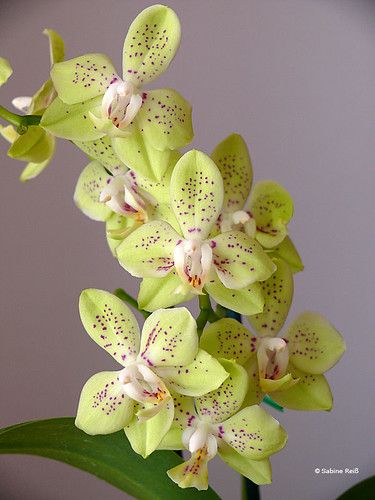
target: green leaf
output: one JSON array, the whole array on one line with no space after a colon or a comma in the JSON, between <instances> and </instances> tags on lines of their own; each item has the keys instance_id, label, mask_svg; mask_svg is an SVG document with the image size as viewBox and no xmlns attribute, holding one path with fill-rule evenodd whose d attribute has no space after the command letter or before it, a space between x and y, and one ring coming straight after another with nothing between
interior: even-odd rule
<instances>
[{"instance_id":1,"label":"green leaf","mask_svg":"<svg viewBox=\"0 0 375 500\"><path fill-rule=\"evenodd\" d=\"M74 426L74 418L70 417L52 419L23 423L0 430L0 454L24 454L42 456L63 462L86 471L104 480L123 491L141 500L164 500L169 498L186 500L204 498L208 500L219 499L218 495L211 489L203 493L183 490L177 487L167 476L166 471L182 462L178 455L172 451L155 452L145 460L133 452L122 431L106 436L88 436Z\"/></svg>"},{"instance_id":2,"label":"green leaf","mask_svg":"<svg viewBox=\"0 0 375 500\"><path fill-rule=\"evenodd\" d=\"M337 500L367 500L372 497L375 490L375 476L372 476L360 482L353 486L341 495Z\"/></svg>"}]
</instances>

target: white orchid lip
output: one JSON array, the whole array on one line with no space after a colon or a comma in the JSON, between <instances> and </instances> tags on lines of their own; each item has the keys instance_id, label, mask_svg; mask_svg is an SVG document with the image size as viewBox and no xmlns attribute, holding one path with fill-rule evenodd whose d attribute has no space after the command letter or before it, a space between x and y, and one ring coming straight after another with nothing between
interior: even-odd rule
<instances>
[{"instance_id":1,"label":"white orchid lip","mask_svg":"<svg viewBox=\"0 0 375 500\"><path fill-rule=\"evenodd\" d=\"M113 78L104 95L102 101L102 114L105 118L109 118L115 126L120 129L126 128L134 119L142 105L142 97L138 92L139 89L131 82L123 80L119 77Z\"/></svg>"},{"instance_id":2,"label":"white orchid lip","mask_svg":"<svg viewBox=\"0 0 375 500\"><path fill-rule=\"evenodd\" d=\"M199 240L193 239L185 240L179 240L174 250L174 263L177 273L183 281L190 285L196 292L200 293L202 290L212 266L213 256L211 245L207 242L202 242Z\"/></svg>"},{"instance_id":3,"label":"white orchid lip","mask_svg":"<svg viewBox=\"0 0 375 500\"><path fill-rule=\"evenodd\" d=\"M99 200L104 203L116 213L134 218L135 219L140 222L144 222L148 219L147 212L147 205L146 201L138 192L136 183L131 181L130 171L126 174L119 174L109 179L107 185L100 194Z\"/></svg>"},{"instance_id":4,"label":"white orchid lip","mask_svg":"<svg viewBox=\"0 0 375 500\"><path fill-rule=\"evenodd\" d=\"M220 228L221 232L227 232L233 230L243 230L249 236L253 238L255 237L256 229L256 222L251 213L251 212L243 210L239 210L234 212L225 212L221 214L219 221Z\"/></svg>"},{"instance_id":5,"label":"white orchid lip","mask_svg":"<svg viewBox=\"0 0 375 500\"><path fill-rule=\"evenodd\" d=\"M123 369L120 373L118 378L124 393L132 399L140 403L152 403L158 405L162 404L170 395L161 379L148 367L141 362L135 362Z\"/></svg>"},{"instance_id":6,"label":"white orchid lip","mask_svg":"<svg viewBox=\"0 0 375 500\"><path fill-rule=\"evenodd\" d=\"M287 343L283 338L264 337L259 339L259 345L257 351L257 356L260 376L263 378L273 380L277 380L283 377L286 373L289 361L289 351Z\"/></svg>"},{"instance_id":7,"label":"white orchid lip","mask_svg":"<svg viewBox=\"0 0 375 500\"><path fill-rule=\"evenodd\" d=\"M199 452L204 454L207 459L211 459L217 454L218 448L217 438L214 434L211 424L198 419L196 419L191 427L186 428L183 433L182 440L185 447L187 449L193 454Z\"/></svg>"}]
</instances>

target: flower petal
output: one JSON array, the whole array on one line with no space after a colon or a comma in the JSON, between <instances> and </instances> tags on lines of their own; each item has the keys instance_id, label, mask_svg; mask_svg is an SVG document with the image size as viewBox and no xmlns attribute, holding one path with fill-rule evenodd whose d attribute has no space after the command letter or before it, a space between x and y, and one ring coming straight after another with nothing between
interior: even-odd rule
<instances>
[{"instance_id":1,"label":"flower petal","mask_svg":"<svg viewBox=\"0 0 375 500\"><path fill-rule=\"evenodd\" d=\"M101 221L107 220L113 213L111 209L106 204L99 201L100 194L107 184L107 181L111 178L101 164L96 161L92 161L82 171L78 179L74 194L74 201L77 207L81 209L84 214L94 220Z\"/></svg>"},{"instance_id":2,"label":"flower petal","mask_svg":"<svg viewBox=\"0 0 375 500\"><path fill-rule=\"evenodd\" d=\"M284 407L294 410L319 411L320 410L331 410L333 403L333 397L328 383L324 375L314 374L306 374L294 368L291 369L292 375L299 378L299 383L286 390L274 392L272 394L272 399L273 399Z\"/></svg>"},{"instance_id":3,"label":"flower petal","mask_svg":"<svg viewBox=\"0 0 375 500\"><path fill-rule=\"evenodd\" d=\"M258 406L254 405L246 408L242 410L221 424L221 436L223 440L239 453L244 456L251 459L259 460L267 457L283 448L287 439L286 433L279 423L279 422Z\"/></svg>"},{"instance_id":4,"label":"flower petal","mask_svg":"<svg viewBox=\"0 0 375 500\"><path fill-rule=\"evenodd\" d=\"M179 46L181 33L179 20L174 11L166 6L160 5L154 5L142 11L135 19L130 27L124 42L123 53L123 75L124 79L129 80L138 86L152 81L162 74L168 67L174 56Z\"/></svg>"},{"instance_id":5,"label":"flower petal","mask_svg":"<svg viewBox=\"0 0 375 500\"><path fill-rule=\"evenodd\" d=\"M241 455L228 445L224 443L219 448L218 452L220 456L231 468L235 470L243 476L249 479L253 482L259 485L268 484L272 483L272 471L270 462L268 458L261 460L252 460Z\"/></svg>"},{"instance_id":6,"label":"flower petal","mask_svg":"<svg viewBox=\"0 0 375 500\"><path fill-rule=\"evenodd\" d=\"M226 287L232 289L240 289L249 286L250 284L268 279L276 269L276 265L271 260L259 244L244 233L237 231L232 231L218 235L212 240L213 256L213 262L219 278Z\"/></svg>"},{"instance_id":7,"label":"flower petal","mask_svg":"<svg viewBox=\"0 0 375 500\"><path fill-rule=\"evenodd\" d=\"M196 323L190 312L185 308L177 308L173 309L161 309L151 314L146 320L143 327L139 358L146 362L150 366L172 366L187 365L193 362L198 350L198 340Z\"/></svg>"},{"instance_id":8,"label":"flower petal","mask_svg":"<svg viewBox=\"0 0 375 500\"><path fill-rule=\"evenodd\" d=\"M265 301L263 312L249 317L248 318L249 323L260 336L275 336L280 331L286 320L292 302L294 285L293 280L293 275L288 264L280 259L273 259L273 262L276 264L277 268L274 274L264 282L260 283Z\"/></svg>"},{"instance_id":9,"label":"flower petal","mask_svg":"<svg viewBox=\"0 0 375 500\"><path fill-rule=\"evenodd\" d=\"M186 428L191 426L196 418L197 418L194 403L194 399L183 395L174 393L173 395L174 405L174 418L171 427L160 443L157 449L171 449L175 450L180 449L185 449L182 439L183 432Z\"/></svg>"},{"instance_id":10,"label":"flower petal","mask_svg":"<svg viewBox=\"0 0 375 500\"><path fill-rule=\"evenodd\" d=\"M73 141L75 145L79 148L91 158L99 161L100 163L114 174L124 170L127 168L125 166L117 156L112 146L111 140L108 136L104 136L94 140L82 142L83 141Z\"/></svg>"},{"instance_id":11,"label":"flower petal","mask_svg":"<svg viewBox=\"0 0 375 500\"><path fill-rule=\"evenodd\" d=\"M51 66L64 60L65 51L64 42L60 35L55 31L51 29L44 29L42 33L49 38L50 58L50 62Z\"/></svg>"},{"instance_id":12,"label":"flower petal","mask_svg":"<svg viewBox=\"0 0 375 500\"><path fill-rule=\"evenodd\" d=\"M259 373L258 361L256 356L252 356L243 366L247 372L249 384L248 385L248 390L243 405L244 407L253 405L258 404L263 400L264 394L260 386Z\"/></svg>"},{"instance_id":13,"label":"flower petal","mask_svg":"<svg viewBox=\"0 0 375 500\"><path fill-rule=\"evenodd\" d=\"M174 392L188 396L201 396L218 388L228 376L225 365L222 366L218 361L202 349L199 349L195 358L191 363L183 366L161 367L156 370L157 374L167 383Z\"/></svg>"},{"instance_id":14,"label":"flower petal","mask_svg":"<svg viewBox=\"0 0 375 500\"><path fill-rule=\"evenodd\" d=\"M167 474L171 480L175 482L181 488L193 487L199 490L208 490L208 471L207 464L210 459L206 453L206 448L203 448L192 454L191 458L188 460L167 471Z\"/></svg>"},{"instance_id":15,"label":"flower petal","mask_svg":"<svg viewBox=\"0 0 375 500\"><path fill-rule=\"evenodd\" d=\"M288 373L281 378L275 380L273 379L259 378L260 386L264 393L272 393L275 391L282 391L287 390L292 387L298 384L299 380L298 378L294 379L291 373Z\"/></svg>"},{"instance_id":16,"label":"flower petal","mask_svg":"<svg viewBox=\"0 0 375 500\"><path fill-rule=\"evenodd\" d=\"M171 154L171 150L166 150L160 151L154 148L146 139L144 134L140 132L136 126L132 124L130 131L132 133L125 137L116 137L112 138L112 144L118 158L130 168L139 174L154 181L160 181L168 168Z\"/></svg>"},{"instance_id":17,"label":"flower petal","mask_svg":"<svg viewBox=\"0 0 375 500\"><path fill-rule=\"evenodd\" d=\"M126 239L117 249L117 257L121 265L132 275L138 277L164 277L170 272L174 265L173 258L173 251L180 236L176 232L168 223L161 221L152 221L143 225L130 234Z\"/></svg>"},{"instance_id":18,"label":"flower petal","mask_svg":"<svg viewBox=\"0 0 375 500\"><path fill-rule=\"evenodd\" d=\"M208 393L195 399L196 410L198 415L203 419L207 419L212 423L220 423L226 420L237 412L241 407L247 391L248 383L248 377L244 368L232 360L221 359L222 366L229 375L216 390L212 390Z\"/></svg>"},{"instance_id":19,"label":"flower petal","mask_svg":"<svg viewBox=\"0 0 375 500\"><path fill-rule=\"evenodd\" d=\"M138 303L140 308L151 312L161 308L165 308L172 307L186 301L190 300L195 296L189 291L185 292L181 286L181 279L173 271L161 278L144 278L141 283L138 296Z\"/></svg>"},{"instance_id":20,"label":"flower petal","mask_svg":"<svg viewBox=\"0 0 375 500\"><path fill-rule=\"evenodd\" d=\"M165 402L161 410L153 417L143 421L139 421L136 416L125 428L124 431L134 451L139 454L144 458L150 455L159 445L161 441L170 428L173 420L174 412L174 407L172 397L169 400Z\"/></svg>"},{"instance_id":21,"label":"flower petal","mask_svg":"<svg viewBox=\"0 0 375 500\"><path fill-rule=\"evenodd\" d=\"M259 313L263 311L264 301L260 284L258 283L254 283L241 289L237 290L226 288L215 273L205 285L205 289L214 300L219 304L240 314L249 315Z\"/></svg>"},{"instance_id":22,"label":"flower petal","mask_svg":"<svg viewBox=\"0 0 375 500\"><path fill-rule=\"evenodd\" d=\"M0 135L11 144L19 137L19 135L16 130L12 125L5 126L0 125Z\"/></svg>"},{"instance_id":23,"label":"flower petal","mask_svg":"<svg viewBox=\"0 0 375 500\"><path fill-rule=\"evenodd\" d=\"M0 57L0 87L4 84L5 84L12 74L13 73L13 69L12 69L8 60L2 57Z\"/></svg>"},{"instance_id":24,"label":"flower petal","mask_svg":"<svg viewBox=\"0 0 375 500\"><path fill-rule=\"evenodd\" d=\"M51 77L55 88L60 99L67 104L76 104L103 95L111 82L113 78L118 78L112 62L106 55L93 53L80 56L54 65L51 70Z\"/></svg>"},{"instance_id":25,"label":"flower petal","mask_svg":"<svg viewBox=\"0 0 375 500\"><path fill-rule=\"evenodd\" d=\"M108 245L111 251L113 256L116 257L117 248L123 241L128 235L136 229L140 227L141 223L139 223L134 219L120 215L121 214L112 213L111 217L106 221L106 236Z\"/></svg>"},{"instance_id":26,"label":"flower petal","mask_svg":"<svg viewBox=\"0 0 375 500\"><path fill-rule=\"evenodd\" d=\"M108 434L116 432L125 427L131 419L133 415L134 407L132 400L123 393L121 385L118 380L119 372L101 372L94 375L87 381L82 390L79 403L75 424L78 428L91 435L104 434Z\"/></svg>"},{"instance_id":27,"label":"flower petal","mask_svg":"<svg viewBox=\"0 0 375 500\"><path fill-rule=\"evenodd\" d=\"M257 227L257 232L256 237L263 247L267 248L271 248L279 244L285 237L287 233L286 226L290 220L293 214L293 200L287 191L280 185L273 181L261 181L254 186L249 203L249 207L252 214L256 221Z\"/></svg>"},{"instance_id":28,"label":"flower petal","mask_svg":"<svg viewBox=\"0 0 375 500\"><path fill-rule=\"evenodd\" d=\"M117 361L124 366L136 358L139 348L139 328L135 317L128 307L118 298L112 294L103 290L93 289L86 289L80 294L79 308L81 320L87 332L94 341L111 355Z\"/></svg>"},{"instance_id":29,"label":"flower petal","mask_svg":"<svg viewBox=\"0 0 375 500\"><path fill-rule=\"evenodd\" d=\"M303 271L304 267L302 260L289 236L286 236L281 243L272 249L270 256L275 256L282 259L289 264L291 268L293 273L297 273L298 272Z\"/></svg>"},{"instance_id":30,"label":"flower petal","mask_svg":"<svg viewBox=\"0 0 375 500\"><path fill-rule=\"evenodd\" d=\"M253 175L253 171L251 161L246 143L240 135L236 134L232 134L217 145L210 157L215 161L219 169L223 178L224 188L224 198L223 209L233 212L243 208L251 189Z\"/></svg>"},{"instance_id":31,"label":"flower petal","mask_svg":"<svg viewBox=\"0 0 375 500\"><path fill-rule=\"evenodd\" d=\"M200 340L200 347L205 350L216 358L223 358L227 360L233 360L242 365L256 352L256 348L257 340L245 326L234 319L228 318L223 318L207 326L204 330Z\"/></svg>"},{"instance_id":32,"label":"flower petal","mask_svg":"<svg viewBox=\"0 0 375 500\"><path fill-rule=\"evenodd\" d=\"M30 126L25 134L20 135L12 144L8 151L8 156L15 159L36 163L40 163L50 159L53 153L55 144L53 138L44 130L38 126Z\"/></svg>"},{"instance_id":33,"label":"flower petal","mask_svg":"<svg viewBox=\"0 0 375 500\"><path fill-rule=\"evenodd\" d=\"M182 156L175 166L171 180L171 199L172 207L186 239L196 239L203 240L207 237L219 214L222 206L223 196L223 184L220 172L213 161L206 155L200 151L192 150Z\"/></svg>"},{"instance_id":34,"label":"flower petal","mask_svg":"<svg viewBox=\"0 0 375 500\"><path fill-rule=\"evenodd\" d=\"M94 98L94 99L72 105L67 105L61 99L57 98L49 105L43 115L40 124L45 130L56 136L70 140L81 141L91 141L99 139L105 134L98 130L90 118L88 113L100 109L100 98Z\"/></svg>"},{"instance_id":35,"label":"flower petal","mask_svg":"<svg viewBox=\"0 0 375 500\"><path fill-rule=\"evenodd\" d=\"M143 102L142 106L136 116L134 122L144 135L146 140L156 149L162 151L166 149L176 149L184 147L192 141L193 137L192 119L191 117L192 109L190 104L177 91L167 88L162 89L152 90L142 94Z\"/></svg>"},{"instance_id":36,"label":"flower petal","mask_svg":"<svg viewBox=\"0 0 375 500\"><path fill-rule=\"evenodd\" d=\"M25 97L24 98L20 97L13 99L12 104L18 109L22 109L29 114L42 115L46 108L49 106L56 96L56 93L53 86L52 80L50 79L43 83L43 84L33 96L28 104ZM25 101L23 102L23 98Z\"/></svg>"},{"instance_id":37,"label":"flower petal","mask_svg":"<svg viewBox=\"0 0 375 500\"><path fill-rule=\"evenodd\" d=\"M19 178L21 182L26 182L39 176L49 164L52 160L52 156L48 158L43 162L37 163L29 162L23 170Z\"/></svg>"},{"instance_id":38,"label":"flower petal","mask_svg":"<svg viewBox=\"0 0 375 500\"><path fill-rule=\"evenodd\" d=\"M345 351L345 343L341 335L322 315L312 312L304 312L296 318L288 328L285 337L288 341L290 363L305 373L317 374L321 374L333 367L341 357Z\"/></svg>"}]
</instances>

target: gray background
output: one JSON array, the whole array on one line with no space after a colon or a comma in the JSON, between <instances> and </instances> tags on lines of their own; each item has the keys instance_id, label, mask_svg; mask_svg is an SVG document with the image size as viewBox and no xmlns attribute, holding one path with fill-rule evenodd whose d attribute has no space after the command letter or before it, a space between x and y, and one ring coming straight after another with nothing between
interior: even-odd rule
<instances>
[{"instance_id":1,"label":"gray background","mask_svg":"<svg viewBox=\"0 0 375 500\"><path fill-rule=\"evenodd\" d=\"M273 459L274 483L263 488L263 500L283 499L331 500L351 485L374 472L373 340L374 256L374 79L375 4L371 1L322 0L170 1L183 22L182 46L169 71L156 84L176 87L194 105L195 146L209 153L220 140L233 131L241 133L249 143L257 179L272 178L285 185L294 197L296 211L290 231L303 257L306 271L296 277L296 293L292 315L307 308L323 312L344 333L348 350L342 361L328 376L336 400L332 413L299 413L290 411L278 416L290 434L287 448ZM67 143L59 143L55 161L40 178L24 186L17 181L21 165L5 157L6 147L1 143L1 215L2 219L1 300L1 426L31 419L74 414L82 383L96 371L115 368L111 360L84 333L78 317L77 299L81 289L93 286L110 290L122 285L135 293L137 284L119 266L107 251L102 224L90 221L76 209L71 198L77 178L86 161L83 154ZM120 69L123 38L131 19L150 2L118 0L11 1L0 0L0 54L9 58L16 70L10 84L0 89L0 103L7 105L14 95L29 95L47 78L48 52L42 29L48 27L58 30L66 41L68 57L97 50L109 54ZM0 459L0 498L10 500L76 500L85 498L114 500L125 497L122 493L91 476L58 463L33 457L5 456ZM226 500L240 497L238 476L217 460L210 469L211 483ZM360 475L315 475L315 467L356 467L360 467Z\"/></svg>"}]
</instances>

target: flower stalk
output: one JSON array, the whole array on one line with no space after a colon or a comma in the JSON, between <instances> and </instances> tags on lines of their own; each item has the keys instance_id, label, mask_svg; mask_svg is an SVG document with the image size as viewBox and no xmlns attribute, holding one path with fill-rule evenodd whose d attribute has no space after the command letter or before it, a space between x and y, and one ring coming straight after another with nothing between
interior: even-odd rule
<instances>
[{"instance_id":1,"label":"flower stalk","mask_svg":"<svg viewBox=\"0 0 375 500\"><path fill-rule=\"evenodd\" d=\"M128 304L142 314L145 319L150 315L150 313L144 310L139 308L137 300L129 294L123 289L122 288L118 288L112 293L116 296Z\"/></svg>"},{"instance_id":2,"label":"flower stalk","mask_svg":"<svg viewBox=\"0 0 375 500\"><path fill-rule=\"evenodd\" d=\"M22 136L27 130L29 126L34 125L39 125L41 118L41 116L35 115L26 115L22 116L9 111L4 107L0 105L0 117L9 123L17 128L17 133Z\"/></svg>"}]
</instances>

